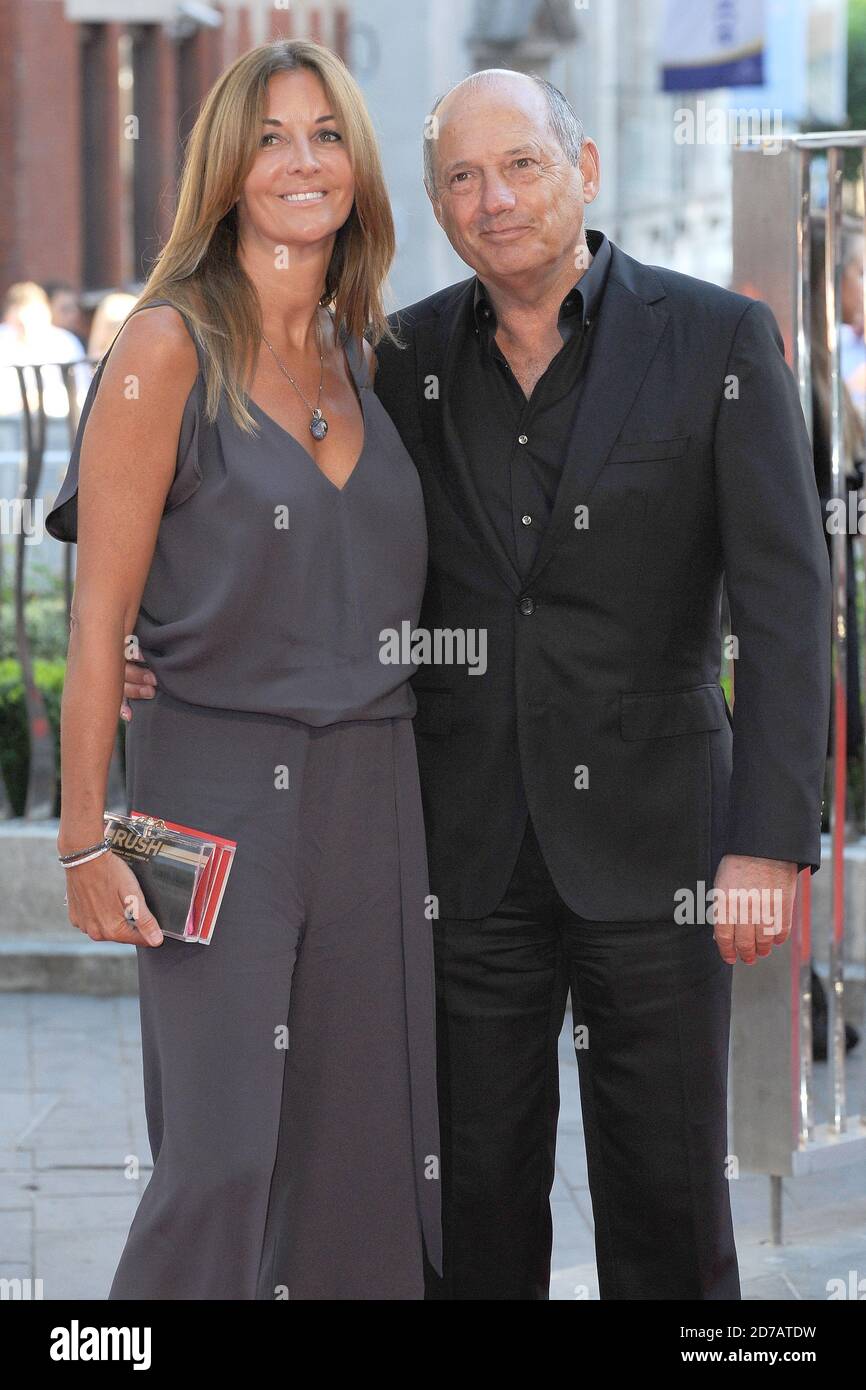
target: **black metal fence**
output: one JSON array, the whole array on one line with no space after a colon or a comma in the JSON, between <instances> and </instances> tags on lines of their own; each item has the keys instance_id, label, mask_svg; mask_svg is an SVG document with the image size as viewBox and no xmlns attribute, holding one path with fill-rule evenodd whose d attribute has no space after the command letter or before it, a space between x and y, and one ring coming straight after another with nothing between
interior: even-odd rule
<instances>
[{"instance_id":1,"label":"black metal fence","mask_svg":"<svg viewBox=\"0 0 866 1390\"><path fill-rule=\"evenodd\" d=\"M55 731L48 716L45 696L35 677L33 645L28 629L28 597L32 595L30 561L48 545L57 548L67 626L73 595L75 547L58 542L46 534L40 525L51 500L44 497L45 467L50 429L55 433L53 453L56 458L57 430L65 431L65 456L68 463L78 426L81 402L76 376L83 363L95 368L95 359L80 359L76 362L9 367L5 370L17 372L21 403L18 420L6 418L7 434L17 436L17 444L4 451L6 464L12 463L17 482L13 496L0 497L0 593L11 592L11 604L4 603L0 612L0 625L12 634L11 648L20 667L29 747L23 817L29 821L49 820L55 813L59 776ZM61 374L68 407L65 417L48 417L45 407L45 371ZM109 805L123 799L123 776L119 748L115 745L109 771ZM0 760L0 819L12 819L16 813ZM35 518L40 522L39 544L33 544Z\"/></svg>"}]
</instances>

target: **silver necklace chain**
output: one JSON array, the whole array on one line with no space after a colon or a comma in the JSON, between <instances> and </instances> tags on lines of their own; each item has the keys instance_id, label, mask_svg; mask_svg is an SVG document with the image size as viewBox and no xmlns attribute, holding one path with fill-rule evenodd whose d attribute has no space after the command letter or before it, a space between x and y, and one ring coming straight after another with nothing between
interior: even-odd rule
<instances>
[{"instance_id":1,"label":"silver necklace chain","mask_svg":"<svg viewBox=\"0 0 866 1390\"><path fill-rule=\"evenodd\" d=\"M316 324L316 336L320 351L321 370L316 407L312 406L297 383L288 371L267 338L262 333L262 338L280 369L293 386L306 406L311 412L311 419L309 425L310 432L317 441L324 438L328 431L328 423L322 413L320 406L324 377L324 355L321 343L318 318Z\"/></svg>"}]
</instances>

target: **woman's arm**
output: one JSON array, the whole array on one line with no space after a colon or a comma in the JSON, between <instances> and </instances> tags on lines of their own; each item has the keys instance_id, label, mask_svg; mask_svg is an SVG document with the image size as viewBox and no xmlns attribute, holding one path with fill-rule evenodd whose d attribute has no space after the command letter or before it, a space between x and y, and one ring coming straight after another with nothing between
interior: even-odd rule
<instances>
[{"instance_id":1,"label":"woman's arm","mask_svg":"<svg viewBox=\"0 0 866 1390\"><path fill-rule=\"evenodd\" d=\"M123 636L133 631L152 558L164 504L174 476L182 414L198 369L196 350L179 314L167 305L134 314L120 332L105 366L81 444L78 496L78 554L61 716L62 802L57 852L68 853L101 841L109 761L117 731L117 713L123 690ZM67 882L81 888L110 855L68 871Z\"/></svg>"}]
</instances>

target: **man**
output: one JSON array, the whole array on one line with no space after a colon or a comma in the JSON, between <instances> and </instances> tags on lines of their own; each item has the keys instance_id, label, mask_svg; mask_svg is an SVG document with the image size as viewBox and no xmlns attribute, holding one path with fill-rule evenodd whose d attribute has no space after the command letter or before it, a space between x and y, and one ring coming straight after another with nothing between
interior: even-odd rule
<instances>
[{"instance_id":1,"label":"man","mask_svg":"<svg viewBox=\"0 0 866 1390\"><path fill-rule=\"evenodd\" d=\"M78 338L81 345L85 348L85 341L81 333L81 307L78 293L69 282L62 280L51 280L42 285L50 306L52 324Z\"/></svg>"},{"instance_id":2,"label":"man","mask_svg":"<svg viewBox=\"0 0 866 1390\"><path fill-rule=\"evenodd\" d=\"M599 154L562 95L543 81L495 69L464 80L435 107L426 152L427 186L438 221L475 274L397 316L404 349L380 344L376 388L416 462L424 487L431 546L422 629L487 632L487 671L444 665L418 670L416 730L428 839L437 969L445 1279L428 1275L430 1299L547 1299L552 1232L549 1206L558 1108L557 1043L570 987L602 1299L740 1298L726 1174L726 1075L732 962L764 956L787 936L798 867L819 867L821 787L829 703L829 571L805 425L773 317L765 305L630 258L583 222L599 184ZM720 685L720 591L724 572L738 647L734 728ZM678 910L713 885L735 906L714 928L699 911ZM776 893L771 918L737 905L739 888ZM786 1040L766 1066L788 1066Z\"/></svg>"}]
</instances>

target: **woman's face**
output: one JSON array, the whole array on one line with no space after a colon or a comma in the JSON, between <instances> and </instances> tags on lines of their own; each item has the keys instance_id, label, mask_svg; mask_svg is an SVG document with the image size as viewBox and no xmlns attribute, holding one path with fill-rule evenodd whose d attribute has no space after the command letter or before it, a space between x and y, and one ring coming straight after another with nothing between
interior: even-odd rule
<instances>
[{"instance_id":1,"label":"woman's face","mask_svg":"<svg viewBox=\"0 0 866 1390\"><path fill-rule=\"evenodd\" d=\"M256 236L270 248L310 246L331 241L350 215L354 199L354 179L343 134L319 76L306 69L275 74L269 81L258 149L238 203L239 234L242 242Z\"/></svg>"}]
</instances>

